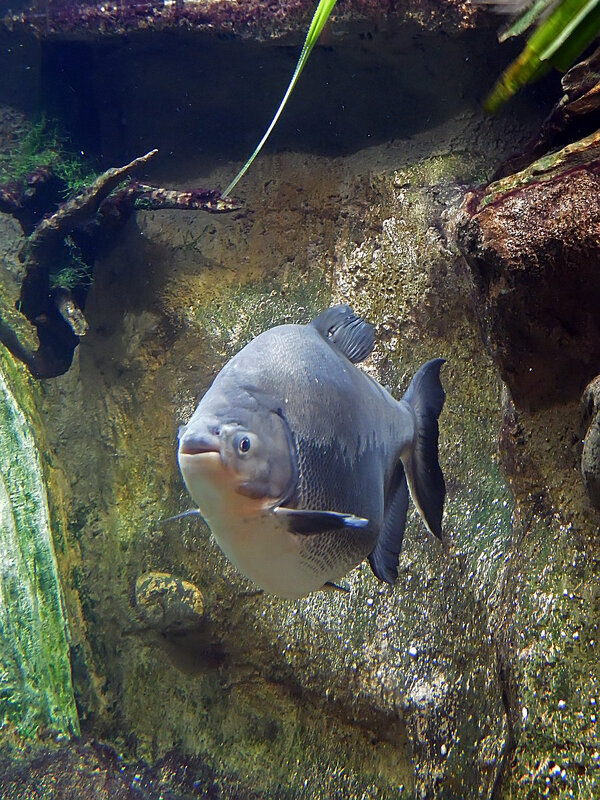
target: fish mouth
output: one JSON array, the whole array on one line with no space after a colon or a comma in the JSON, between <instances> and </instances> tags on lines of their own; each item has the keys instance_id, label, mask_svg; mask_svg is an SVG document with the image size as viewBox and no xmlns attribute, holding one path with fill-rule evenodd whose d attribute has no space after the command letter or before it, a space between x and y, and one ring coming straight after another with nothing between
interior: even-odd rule
<instances>
[{"instance_id":1,"label":"fish mouth","mask_svg":"<svg viewBox=\"0 0 600 800\"><path fill-rule=\"evenodd\" d=\"M220 454L214 450L205 450L201 451L187 452L180 450L178 454L178 462L182 476L191 495L196 499L195 494L189 487L199 479L211 482L215 480L220 480L223 471L223 467Z\"/></svg>"},{"instance_id":2,"label":"fish mouth","mask_svg":"<svg viewBox=\"0 0 600 800\"><path fill-rule=\"evenodd\" d=\"M220 453L219 440L213 436L202 436L195 435L186 437L180 441L179 448L179 456L196 456L211 453Z\"/></svg>"}]
</instances>

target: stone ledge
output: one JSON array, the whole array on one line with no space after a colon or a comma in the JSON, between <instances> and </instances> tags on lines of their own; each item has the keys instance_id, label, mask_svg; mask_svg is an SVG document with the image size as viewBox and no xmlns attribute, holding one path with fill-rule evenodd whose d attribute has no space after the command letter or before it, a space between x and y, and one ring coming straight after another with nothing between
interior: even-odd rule
<instances>
[{"instance_id":1,"label":"stone ledge","mask_svg":"<svg viewBox=\"0 0 600 800\"><path fill-rule=\"evenodd\" d=\"M13 31L29 31L41 38L87 38L100 36L129 34L137 31L184 30L207 33L213 36L265 41L287 38L302 42L317 0L276 0L266 3L259 0L152 0L138 2L127 0L115 2L75 2L71 0L51 0L47 3L32 2L19 11L8 11L0 22L0 26ZM472 28L477 14L475 7L466 0L410 0L397 4L390 0L341 0L332 17L334 35L342 35L347 27L362 24L375 25L384 29L411 21L426 30L443 30L450 33Z\"/></svg>"}]
</instances>

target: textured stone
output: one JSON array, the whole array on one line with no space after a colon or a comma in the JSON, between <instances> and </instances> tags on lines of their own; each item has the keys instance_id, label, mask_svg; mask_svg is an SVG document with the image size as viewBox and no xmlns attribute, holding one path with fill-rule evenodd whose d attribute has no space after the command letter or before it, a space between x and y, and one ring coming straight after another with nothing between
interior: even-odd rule
<instances>
[{"instance_id":1,"label":"textured stone","mask_svg":"<svg viewBox=\"0 0 600 800\"><path fill-rule=\"evenodd\" d=\"M163 632L185 632L196 629L201 622L204 612L204 604L201 591L193 584L169 574L157 572L150 572L138 577L135 583L135 606L140 619L153 629Z\"/></svg>"},{"instance_id":2,"label":"textured stone","mask_svg":"<svg viewBox=\"0 0 600 800\"><path fill-rule=\"evenodd\" d=\"M247 39L277 39L287 35L296 38L305 31L316 4L307 0L279 0L267 3L257 0L177 0L170 2L163 0L104 2L92 0L52 0L40 8L38 3L24 3L20 10L4 14L4 26L12 30L28 29L43 37L85 37L121 34L139 31L179 30L183 29ZM331 16L337 28L354 22L385 27L412 20L427 29L459 30L472 26L477 13L474 6L461 0L412 0L399 4L385 0L346 0Z\"/></svg>"},{"instance_id":3,"label":"textured stone","mask_svg":"<svg viewBox=\"0 0 600 800\"><path fill-rule=\"evenodd\" d=\"M112 747L94 740L79 739L65 743L64 738L56 746L37 744L21 750L16 742L12 747L0 747L0 796L5 800L107 800L188 800L195 798L218 800L268 800L267 796L246 789L236 780L214 771L199 758L188 757L184 759L172 753L158 761L152 768L146 763L128 763ZM281 800L293 800L280 795Z\"/></svg>"},{"instance_id":4,"label":"textured stone","mask_svg":"<svg viewBox=\"0 0 600 800\"><path fill-rule=\"evenodd\" d=\"M600 253L600 136L595 135L539 161L523 172L503 179L467 196L458 232L459 245L470 267L477 296L478 313L483 333L500 373L517 405L533 409L558 401L562 402L579 397L584 387L597 370L600 359L600 273L596 268Z\"/></svg>"},{"instance_id":5,"label":"textured stone","mask_svg":"<svg viewBox=\"0 0 600 800\"><path fill-rule=\"evenodd\" d=\"M600 376L597 376L585 389L582 399L585 423L587 428L584 440L581 463L581 469L585 485L591 502L596 508L600 508Z\"/></svg>"},{"instance_id":6,"label":"textured stone","mask_svg":"<svg viewBox=\"0 0 600 800\"><path fill-rule=\"evenodd\" d=\"M40 728L46 726L68 734L79 733L79 722L73 692L69 654L67 622L59 577L44 475L31 421L17 400L15 392L23 403L31 393L27 380L2 353L0 359L0 677L0 718L25 736L34 736Z\"/></svg>"}]
</instances>

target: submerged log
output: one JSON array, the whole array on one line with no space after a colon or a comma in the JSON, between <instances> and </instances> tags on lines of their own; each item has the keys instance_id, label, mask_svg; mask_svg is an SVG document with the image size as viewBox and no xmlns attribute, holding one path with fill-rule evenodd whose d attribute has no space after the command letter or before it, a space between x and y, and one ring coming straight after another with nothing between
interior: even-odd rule
<instances>
[{"instance_id":1,"label":"submerged log","mask_svg":"<svg viewBox=\"0 0 600 800\"><path fill-rule=\"evenodd\" d=\"M115 229L120 229L136 210L178 209L189 210L203 210L209 213L231 212L240 208L239 202L221 196L217 189L172 190L133 181L117 189L132 171L147 163L159 151L153 150L123 166L105 171L89 186L65 202L58 204L53 212L45 216L58 185L50 167L38 169L23 181L0 187L0 210L10 213L18 220L28 237L19 255L24 271L17 308L36 329L39 346L34 352L22 344L14 330L0 318L0 340L12 355L24 363L35 378L48 378L64 374L70 367L76 347L88 328L83 309L93 270L93 262L107 241L113 242ZM73 258L74 254L84 268L85 279L80 277L73 286L51 285L59 262Z\"/></svg>"}]
</instances>

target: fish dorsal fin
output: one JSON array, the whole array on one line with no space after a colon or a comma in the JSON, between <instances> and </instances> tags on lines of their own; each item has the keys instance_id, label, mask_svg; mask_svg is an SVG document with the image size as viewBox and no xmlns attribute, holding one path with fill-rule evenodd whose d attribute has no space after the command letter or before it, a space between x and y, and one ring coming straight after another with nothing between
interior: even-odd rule
<instances>
[{"instance_id":1,"label":"fish dorsal fin","mask_svg":"<svg viewBox=\"0 0 600 800\"><path fill-rule=\"evenodd\" d=\"M346 305L332 306L314 319L311 323L327 341L333 345L353 363L358 363L365 359L373 350L375 342L374 328L371 324L354 314L351 308Z\"/></svg>"}]
</instances>

